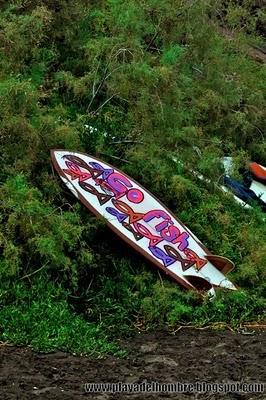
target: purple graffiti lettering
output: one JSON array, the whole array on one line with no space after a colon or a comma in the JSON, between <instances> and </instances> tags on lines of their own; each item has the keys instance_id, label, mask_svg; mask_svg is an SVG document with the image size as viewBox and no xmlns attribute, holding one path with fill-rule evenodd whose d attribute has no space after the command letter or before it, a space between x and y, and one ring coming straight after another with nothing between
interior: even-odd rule
<instances>
[{"instance_id":1,"label":"purple graffiti lettering","mask_svg":"<svg viewBox=\"0 0 266 400\"><path fill-rule=\"evenodd\" d=\"M89 164L95 169L101 171L102 178L106 181L110 174L111 175L114 171L114 170L109 168L105 168L100 164L96 162L90 162Z\"/></svg>"},{"instance_id":2,"label":"purple graffiti lettering","mask_svg":"<svg viewBox=\"0 0 266 400\"><path fill-rule=\"evenodd\" d=\"M106 207L106 211L110 214L116 217L117 219L120 223L124 221L128 216L119 212L118 210L111 207Z\"/></svg>"},{"instance_id":3,"label":"purple graffiti lettering","mask_svg":"<svg viewBox=\"0 0 266 400\"><path fill-rule=\"evenodd\" d=\"M97 169L101 171L105 170L104 169L104 167L100 164L96 162L89 162L89 163L92 167L93 169Z\"/></svg>"},{"instance_id":4,"label":"purple graffiti lettering","mask_svg":"<svg viewBox=\"0 0 266 400\"><path fill-rule=\"evenodd\" d=\"M188 242L189 234L187 232L183 232L182 234L177 237L177 238L172 241L173 244L179 243L178 248L182 251L183 251L187 248L189 244Z\"/></svg>"},{"instance_id":5,"label":"purple graffiti lettering","mask_svg":"<svg viewBox=\"0 0 266 400\"><path fill-rule=\"evenodd\" d=\"M164 239L169 242L172 242L180 236L180 230L175 226L169 226L161 231L160 233L163 239Z\"/></svg>"},{"instance_id":6,"label":"purple graffiti lettering","mask_svg":"<svg viewBox=\"0 0 266 400\"><path fill-rule=\"evenodd\" d=\"M161 260L163 262L164 266L168 267L169 266L176 262L176 260L177 259L173 258L167 254L161 249L159 247L153 246L149 246L149 249L152 254L157 258Z\"/></svg>"},{"instance_id":7,"label":"purple graffiti lettering","mask_svg":"<svg viewBox=\"0 0 266 400\"><path fill-rule=\"evenodd\" d=\"M134 188L130 189L129 189L126 195L128 200L133 203L136 204L138 204L142 202L144 198L144 196L143 192L138 189Z\"/></svg>"},{"instance_id":8,"label":"purple graffiti lettering","mask_svg":"<svg viewBox=\"0 0 266 400\"><path fill-rule=\"evenodd\" d=\"M184 231L181 235L180 232L180 230L175 226L169 226L161 231L160 233L163 239L174 244L179 243L180 243L178 247L181 251L185 250L188 246L189 244L187 239L189 238L189 234L185 232Z\"/></svg>"},{"instance_id":9,"label":"purple graffiti lettering","mask_svg":"<svg viewBox=\"0 0 266 400\"><path fill-rule=\"evenodd\" d=\"M165 211L161 210L151 210L145 214L144 218L143 218L145 222L150 222L152 219L157 218L163 218L168 221L171 221L171 218Z\"/></svg>"},{"instance_id":10,"label":"purple graffiti lettering","mask_svg":"<svg viewBox=\"0 0 266 400\"><path fill-rule=\"evenodd\" d=\"M118 198L122 197L127 192L128 188L130 188L133 186L129 180L124 176L118 173L115 172L108 176L107 181L108 183L112 188L115 194L115 197Z\"/></svg>"},{"instance_id":11,"label":"purple graffiti lettering","mask_svg":"<svg viewBox=\"0 0 266 400\"><path fill-rule=\"evenodd\" d=\"M167 221L163 221L155 226L156 231L159 232L160 232L168 226L168 224L173 224L173 222L171 221L165 220Z\"/></svg>"},{"instance_id":12,"label":"purple graffiti lettering","mask_svg":"<svg viewBox=\"0 0 266 400\"><path fill-rule=\"evenodd\" d=\"M93 179L97 178L101 173L99 170L93 168L82 159L80 157L73 155L64 155L63 158L69 161L79 167L81 167L89 171Z\"/></svg>"}]
</instances>

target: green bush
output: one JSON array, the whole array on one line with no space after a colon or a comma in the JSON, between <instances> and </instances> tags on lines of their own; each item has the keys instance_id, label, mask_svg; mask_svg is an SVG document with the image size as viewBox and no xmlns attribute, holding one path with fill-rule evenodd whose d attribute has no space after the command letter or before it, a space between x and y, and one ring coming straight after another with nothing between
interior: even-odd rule
<instances>
[{"instance_id":1,"label":"green bush","mask_svg":"<svg viewBox=\"0 0 266 400\"><path fill-rule=\"evenodd\" d=\"M265 119L266 115L265 82L265 67L250 56L251 45L263 48L265 12L257 3L232 1L212 2L202 0L188 3L180 0L146 0L142 2L113 0L102 2L51 0L25 1L16 0L0 4L0 109L0 275L2 340L30 344L41 349L61 348L79 352L110 351L105 339L130 334L136 322L148 326L174 326L180 323L202 325L223 322L236 326L247 321L262 321L265 296L266 249L265 244L266 227L261 210L255 207L247 211L235 203L232 196L217 189L223 172L220 157L233 155L236 167L233 175L239 179L237 168L252 160L266 165ZM122 242L115 240L103 221L97 221L61 184L50 164L50 148L86 151L116 165L136 179L167 205L199 238L213 253L230 257L237 267L229 276L242 289L235 293L223 292L212 302L182 291L173 283L166 281L139 256ZM192 170L203 174L211 183L198 180ZM56 315L61 315L61 329L56 323ZM42 286L39 281L43 278L48 286ZM71 329L77 333L70 339Z\"/></svg>"}]
</instances>

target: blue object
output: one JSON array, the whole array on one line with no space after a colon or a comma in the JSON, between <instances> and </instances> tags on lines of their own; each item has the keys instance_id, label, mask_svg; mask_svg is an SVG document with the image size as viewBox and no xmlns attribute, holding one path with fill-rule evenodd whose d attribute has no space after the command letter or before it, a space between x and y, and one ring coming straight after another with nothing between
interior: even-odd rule
<instances>
[{"instance_id":1,"label":"blue object","mask_svg":"<svg viewBox=\"0 0 266 400\"><path fill-rule=\"evenodd\" d=\"M266 212L266 203L257 196L254 191L253 191L239 182L233 179L226 175L224 177L224 184L229 188L230 188L233 193L239 198L248 204L256 203L261 207L264 212Z\"/></svg>"}]
</instances>

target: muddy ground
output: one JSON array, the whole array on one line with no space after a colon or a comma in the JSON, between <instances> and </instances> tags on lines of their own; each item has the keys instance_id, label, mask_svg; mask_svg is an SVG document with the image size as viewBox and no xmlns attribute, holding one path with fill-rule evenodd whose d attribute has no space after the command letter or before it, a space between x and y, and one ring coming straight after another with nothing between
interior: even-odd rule
<instances>
[{"instance_id":1,"label":"muddy ground","mask_svg":"<svg viewBox=\"0 0 266 400\"><path fill-rule=\"evenodd\" d=\"M220 394L208 392L204 393L114 393L85 393L84 384L91 382L114 382L133 383L152 382L167 383L220 382L244 382L251 383L266 382L266 331L257 331L250 334L234 333L230 331L222 331L181 329L175 335L161 332L149 334L140 333L123 344L128 350L128 356L124 359L117 359L111 356L104 359L93 359L85 357L79 357L61 352L46 354L39 354L28 348L22 348L0 345L0 400L49 399L94 399L98 400L127 399L137 400L142 399L218 399L266 399L266 393L224 393Z\"/></svg>"}]
</instances>

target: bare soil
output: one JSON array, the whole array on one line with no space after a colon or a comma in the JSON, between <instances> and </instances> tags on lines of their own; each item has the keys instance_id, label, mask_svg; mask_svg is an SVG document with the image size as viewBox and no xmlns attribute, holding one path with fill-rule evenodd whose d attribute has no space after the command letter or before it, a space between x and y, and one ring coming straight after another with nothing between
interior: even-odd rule
<instances>
[{"instance_id":1,"label":"bare soil","mask_svg":"<svg viewBox=\"0 0 266 400\"><path fill-rule=\"evenodd\" d=\"M103 383L109 382L138 383L146 382L173 383L191 383L198 382L217 383L240 382L255 383L266 382L266 331L249 332L244 334L225 331L182 329L174 334L161 332L153 333L139 333L133 338L120 344L128 349L128 356L123 359L118 359L112 356L102 359L97 359L60 352L47 354L37 353L28 348L16 347L4 345L0 346L0 400L53 399L94 399L98 400L129 399L137 400L142 399L148 400L155 399L250 399L266 399L266 393L224 393L220 394L208 392L202 393L85 393L84 384L92 382Z\"/></svg>"}]
</instances>

